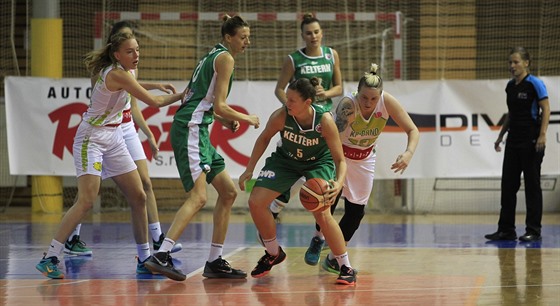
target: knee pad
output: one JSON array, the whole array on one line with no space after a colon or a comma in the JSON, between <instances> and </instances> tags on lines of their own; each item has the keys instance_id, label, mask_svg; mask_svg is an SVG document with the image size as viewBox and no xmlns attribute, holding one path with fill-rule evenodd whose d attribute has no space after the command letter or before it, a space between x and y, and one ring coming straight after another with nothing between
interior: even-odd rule
<instances>
[{"instance_id":1,"label":"knee pad","mask_svg":"<svg viewBox=\"0 0 560 306\"><path fill-rule=\"evenodd\" d=\"M352 203L345 199L345 211L344 215L340 221L339 225L344 235L345 241L350 241L356 230L358 229L362 219L365 214L365 205L356 204Z\"/></svg>"}]
</instances>

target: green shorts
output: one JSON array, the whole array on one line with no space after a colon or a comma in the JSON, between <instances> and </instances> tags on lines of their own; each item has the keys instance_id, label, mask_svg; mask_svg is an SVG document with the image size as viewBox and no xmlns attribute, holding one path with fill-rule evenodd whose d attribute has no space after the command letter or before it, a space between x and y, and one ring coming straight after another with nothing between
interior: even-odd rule
<instances>
[{"instance_id":1,"label":"green shorts","mask_svg":"<svg viewBox=\"0 0 560 306\"><path fill-rule=\"evenodd\" d=\"M202 172L206 173L206 182L211 183L214 178L225 169L225 163L223 157L217 153L210 141L208 125L203 125L187 126L174 120L171 128L170 135L176 163L179 174L185 191L188 192L194 188L194 183L200 176Z\"/></svg>"},{"instance_id":2,"label":"green shorts","mask_svg":"<svg viewBox=\"0 0 560 306\"><path fill-rule=\"evenodd\" d=\"M307 179L314 178L322 178L328 181L335 179L335 166L333 161L330 157L312 161L296 161L281 156L275 152L266 159L265 165L260 172L254 187L263 187L281 193L288 192L292 186L299 178L303 176Z\"/></svg>"}]
</instances>

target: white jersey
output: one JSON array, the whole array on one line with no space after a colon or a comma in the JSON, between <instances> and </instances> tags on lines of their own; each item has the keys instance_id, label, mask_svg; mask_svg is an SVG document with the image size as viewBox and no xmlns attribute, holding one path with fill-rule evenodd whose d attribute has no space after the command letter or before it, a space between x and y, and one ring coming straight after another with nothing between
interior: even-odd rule
<instances>
[{"instance_id":1,"label":"white jersey","mask_svg":"<svg viewBox=\"0 0 560 306\"><path fill-rule=\"evenodd\" d=\"M129 93L123 89L116 91L111 91L106 87L106 83L105 81L108 73L114 69L124 69L119 63L114 66L110 66L103 69L99 74L97 81L95 82L89 106L87 110L83 115L82 120L94 126L112 126L119 125L122 121L123 117L122 113L127 104L131 104L128 98Z\"/></svg>"},{"instance_id":2,"label":"white jersey","mask_svg":"<svg viewBox=\"0 0 560 306\"><path fill-rule=\"evenodd\" d=\"M379 136L384 128L389 118L384 102L384 96L382 95L373 112L369 118L364 118L360 110L358 101L355 93L346 96L352 100L354 111L352 115L348 117L348 124L345 130L340 133L341 140L347 165L347 175L345 179L342 195L349 201L355 204L367 205L372 190L375 171L375 164L376 160L375 145Z\"/></svg>"}]
</instances>

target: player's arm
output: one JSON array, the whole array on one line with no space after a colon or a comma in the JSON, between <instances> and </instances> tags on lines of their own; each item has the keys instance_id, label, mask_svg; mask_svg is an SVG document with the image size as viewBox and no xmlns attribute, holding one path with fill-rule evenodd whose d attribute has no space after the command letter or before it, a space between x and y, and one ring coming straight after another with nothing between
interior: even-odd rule
<instances>
[{"instance_id":1,"label":"player's arm","mask_svg":"<svg viewBox=\"0 0 560 306\"><path fill-rule=\"evenodd\" d=\"M330 206L333 204L335 199L342 189L346 175L347 169L346 161L343 153L342 146L339 136L338 130L334 121L330 113L324 113L321 119L322 134L326 141L332 156L336 169L336 180L330 180L331 186L326 195L326 199Z\"/></svg>"},{"instance_id":2,"label":"player's arm","mask_svg":"<svg viewBox=\"0 0 560 306\"><path fill-rule=\"evenodd\" d=\"M138 99L151 106L156 107L163 107L183 99L187 92L187 89L181 93L157 96L151 94L137 82L135 78L129 73L123 70L115 69L108 73L106 81L107 88L112 91L123 89Z\"/></svg>"},{"instance_id":3,"label":"player's arm","mask_svg":"<svg viewBox=\"0 0 560 306\"><path fill-rule=\"evenodd\" d=\"M343 92L343 85L341 73L339 56L336 50L332 49L334 60L333 74L332 79L332 84L331 88L323 92L319 91L317 93L318 97L323 100L336 97L341 96Z\"/></svg>"},{"instance_id":4,"label":"player's arm","mask_svg":"<svg viewBox=\"0 0 560 306\"><path fill-rule=\"evenodd\" d=\"M266 125L266 126L257 139L253 148L249 161L245 170L241 175L238 181L239 186L241 190L245 190L245 182L253 177L253 173L257 163L264 153L270 142L272 138L275 135L283 129L287 113L284 107L283 107L272 113Z\"/></svg>"},{"instance_id":5,"label":"player's arm","mask_svg":"<svg viewBox=\"0 0 560 306\"><path fill-rule=\"evenodd\" d=\"M213 105L214 113L226 120L235 121L240 121L245 122L258 128L259 124L259 118L255 115L247 115L236 111L227 104L226 101L229 85L229 81L234 69L234 59L229 53L225 52L215 58L216 75L217 74L215 87L213 93L215 98Z\"/></svg>"},{"instance_id":6,"label":"player's arm","mask_svg":"<svg viewBox=\"0 0 560 306\"><path fill-rule=\"evenodd\" d=\"M339 104L338 104L335 112L336 116L335 123L339 132L343 132L348 126L354 116L355 108L354 110L354 105L352 101L349 97L345 97L340 100Z\"/></svg>"},{"instance_id":7,"label":"player's arm","mask_svg":"<svg viewBox=\"0 0 560 306\"><path fill-rule=\"evenodd\" d=\"M144 118L140 109L137 104L137 99L133 96L131 96L131 114L134 122L139 128L146 136L151 148L153 157L157 157L159 149L156 139Z\"/></svg>"},{"instance_id":8,"label":"player's arm","mask_svg":"<svg viewBox=\"0 0 560 306\"><path fill-rule=\"evenodd\" d=\"M286 88L291 79L293 78L295 71L291 57L287 56L283 63L281 71L279 76L277 82L274 93L278 100L284 105L287 99L286 96Z\"/></svg>"},{"instance_id":9,"label":"player's arm","mask_svg":"<svg viewBox=\"0 0 560 306\"><path fill-rule=\"evenodd\" d=\"M391 168L394 172L398 172L402 173L408 166L418 144L419 138L419 131L409 115L395 97L386 92L384 92L385 105L389 115L407 135L407 143L406 150L396 158L396 162L392 164Z\"/></svg>"}]
</instances>

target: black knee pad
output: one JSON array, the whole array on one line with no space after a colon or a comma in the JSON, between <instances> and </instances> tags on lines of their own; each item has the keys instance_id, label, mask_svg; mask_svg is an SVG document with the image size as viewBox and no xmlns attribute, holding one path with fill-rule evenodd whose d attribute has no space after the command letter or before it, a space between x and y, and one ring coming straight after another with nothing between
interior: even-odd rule
<instances>
[{"instance_id":1,"label":"black knee pad","mask_svg":"<svg viewBox=\"0 0 560 306\"><path fill-rule=\"evenodd\" d=\"M340 221L339 225L344 235L345 241L350 241L356 230L358 229L362 219L365 214L365 205L356 204L352 203L345 199L345 211L344 215Z\"/></svg>"}]
</instances>

